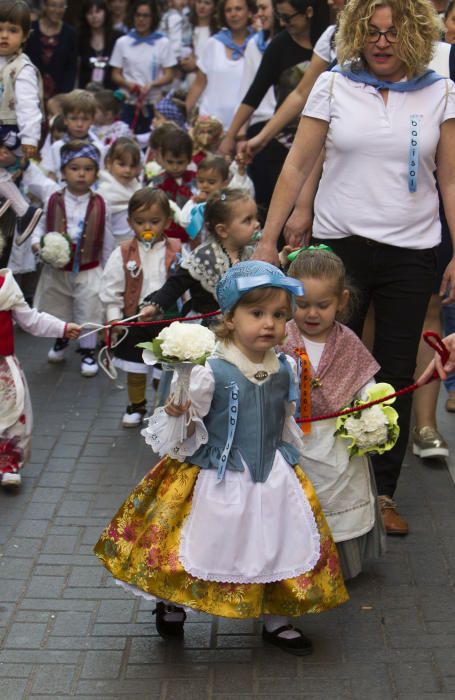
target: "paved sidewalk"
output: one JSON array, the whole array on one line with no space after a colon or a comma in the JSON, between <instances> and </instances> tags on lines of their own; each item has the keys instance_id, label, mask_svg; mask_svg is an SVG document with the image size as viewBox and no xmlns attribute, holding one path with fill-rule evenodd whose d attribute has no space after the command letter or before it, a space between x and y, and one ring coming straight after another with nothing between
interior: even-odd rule
<instances>
[{"instance_id":1,"label":"paved sidewalk","mask_svg":"<svg viewBox=\"0 0 455 700\"><path fill-rule=\"evenodd\" d=\"M409 455L397 494L402 513L409 517L412 532L406 539L389 539L389 552L383 561L376 563L350 585L351 601L340 609L304 619L301 624L314 642L315 654L299 659L262 646L259 622L215 620L206 615L189 615L184 643L164 643L155 632L150 603L132 598L117 588L92 553L92 547L109 518L132 487L151 466L153 454L136 431L122 430L119 423L126 396L103 376L86 380L78 374L79 357L70 351L64 366L49 366L45 360L49 341L34 339L18 331L18 348L31 388L36 424L31 464L24 471L23 489L14 496L0 491L0 635L0 700L102 699L187 700L355 699L362 700L455 700L455 488L445 463L424 464ZM455 417L440 410L441 424L455 454Z\"/></svg>"}]
</instances>

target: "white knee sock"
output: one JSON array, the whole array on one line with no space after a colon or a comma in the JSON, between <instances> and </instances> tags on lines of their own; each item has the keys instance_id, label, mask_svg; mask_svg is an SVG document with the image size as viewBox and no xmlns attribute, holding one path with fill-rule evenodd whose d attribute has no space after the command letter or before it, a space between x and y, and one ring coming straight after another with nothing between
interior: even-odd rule
<instances>
[{"instance_id":1,"label":"white knee sock","mask_svg":"<svg viewBox=\"0 0 455 700\"><path fill-rule=\"evenodd\" d=\"M29 206L28 202L22 195L17 186L11 181L0 181L0 192L1 196L11 201L14 210L17 216L21 217L25 214Z\"/></svg>"},{"instance_id":2,"label":"white knee sock","mask_svg":"<svg viewBox=\"0 0 455 700\"><path fill-rule=\"evenodd\" d=\"M289 620L287 617L275 615L265 615L264 613L263 617L266 630L270 633L281 627L289 624ZM278 636L281 638L290 639L296 638L302 636L293 629L285 631L281 632Z\"/></svg>"}]
</instances>

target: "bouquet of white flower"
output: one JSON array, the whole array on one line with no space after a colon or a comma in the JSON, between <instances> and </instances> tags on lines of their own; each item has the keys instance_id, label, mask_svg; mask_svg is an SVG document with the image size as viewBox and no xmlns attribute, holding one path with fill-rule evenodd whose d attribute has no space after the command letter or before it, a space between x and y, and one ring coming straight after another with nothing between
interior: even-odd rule
<instances>
[{"instance_id":1,"label":"bouquet of white flower","mask_svg":"<svg viewBox=\"0 0 455 700\"><path fill-rule=\"evenodd\" d=\"M178 379L173 388L173 402L182 405L189 401L189 388L191 371L196 364L203 365L215 348L215 335L206 327L193 323L174 322L168 327L163 329L153 341L138 344L143 348L143 360L145 364L153 365L157 363L163 363L163 368L174 370L177 374ZM149 425L141 433L156 452L163 455L185 440L187 426L192 418L191 405L186 416L174 418L170 424L168 418L163 413L163 408L159 409L149 420Z\"/></svg>"},{"instance_id":2,"label":"bouquet of white flower","mask_svg":"<svg viewBox=\"0 0 455 700\"><path fill-rule=\"evenodd\" d=\"M42 261L56 268L63 268L70 262L72 255L72 242L69 236L65 233L53 232L49 232L41 237L40 244L40 257Z\"/></svg>"},{"instance_id":3,"label":"bouquet of white flower","mask_svg":"<svg viewBox=\"0 0 455 700\"><path fill-rule=\"evenodd\" d=\"M360 456L370 453L382 453L391 449L395 444L399 436L398 413L389 404L394 403L395 397L384 402L354 413L341 416L337 419L335 435L351 441L348 447L349 456ZM379 383L367 389L368 401L355 400L353 404L355 407L364 405L372 401L385 397L390 394L394 393L394 389L389 383Z\"/></svg>"},{"instance_id":4,"label":"bouquet of white flower","mask_svg":"<svg viewBox=\"0 0 455 700\"><path fill-rule=\"evenodd\" d=\"M144 350L143 359L146 364L154 364L161 362L173 365L177 363L188 362L195 364L204 364L208 356L213 353L215 346L215 337L212 331L199 324L180 322L173 322L170 326L163 329L153 341L139 344Z\"/></svg>"}]
</instances>

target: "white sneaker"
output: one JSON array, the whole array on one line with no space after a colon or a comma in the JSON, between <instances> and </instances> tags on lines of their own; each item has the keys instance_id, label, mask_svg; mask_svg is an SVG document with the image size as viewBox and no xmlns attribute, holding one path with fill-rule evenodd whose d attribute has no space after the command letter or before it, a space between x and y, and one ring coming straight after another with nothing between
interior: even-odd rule
<instances>
[{"instance_id":1,"label":"white sneaker","mask_svg":"<svg viewBox=\"0 0 455 700\"><path fill-rule=\"evenodd\" d=\"M65 354L65 351L68 345L68 339L57 338L55 342L53 347L49 350L48 355L48 362L57 364L63 362Z\"/></svg>"},{"instance_id":2,"label":"white sneaker","mask_svg":"<svg viewBox=\"0 0 455 700\"><path fill-rule=\"evenodd\" d=\"M82 358L81 365L81 369L80 369L82 376L91 377L95 376L98 372L99 368L92 351L87 351Z\"/></svg>"},{"instance_id":3,"label":"white sneaker","mask_svg":"<svg viewBox=\"0 0 455 700\"><path fill-rule=\"evenodd\" d=\"M141 404L130 404L127 409L123 416L122 421L122 426L126 428L134 428L140 426L146 413L145 402Z\"/></svg>"},{"instance_id":4,"label":"white sneaker","mask_svg":"<svg viewBox=\"0 0 455 700\"><path fill-rule=\"evenodd\" d=\"M1 475L1 487L19 487L21 484L21 477L20 473L7 472Z\"/></svg>"}]
</instances>

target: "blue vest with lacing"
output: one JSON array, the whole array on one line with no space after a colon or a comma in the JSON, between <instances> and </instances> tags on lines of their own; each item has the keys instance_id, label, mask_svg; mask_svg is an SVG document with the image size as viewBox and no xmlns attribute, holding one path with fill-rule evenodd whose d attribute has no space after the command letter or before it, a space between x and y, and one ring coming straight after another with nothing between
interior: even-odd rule
<instances>
[{"instance_id":1,"label":"blue vest with lacing","mask_svg":"<svg viewBox=\"0 0 455 700\"><path fill-rule=\"evenodd\" d=\"M276 451L280 451L286 461L291 465L299 463L299 454L296 448L281 439L286 415L286 405L288 401L296 400L296 391L291 369L284 355L279 357L280 363L279 371L271 375L259 385L248 380L237 367L223 359L213 358L208 361L215 379L215 387L210 411L204 421L208 434L207 444L200 447L191 458L191 463L205 469L218 469L218 480L222 480L226 469L236 471L244 471L243 460L248 465L253 482L265 482L271 471Z\"/></svg>"}]
</instances>

